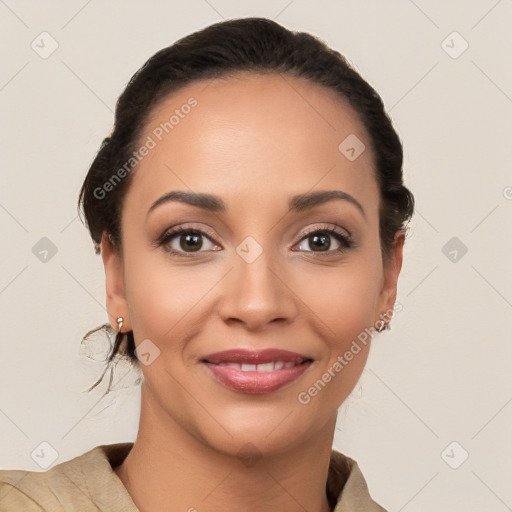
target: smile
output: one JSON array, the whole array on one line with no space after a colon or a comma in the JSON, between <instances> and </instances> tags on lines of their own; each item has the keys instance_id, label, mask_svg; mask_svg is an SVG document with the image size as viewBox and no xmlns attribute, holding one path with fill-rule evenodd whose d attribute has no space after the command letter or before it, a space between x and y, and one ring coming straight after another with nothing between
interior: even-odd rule
<instances>
[{"instance_id":1,"label":"smile","mask_svg":"<svg viewBox=\"0 0 512 512\"><path fill-rule=\"evenodd\" d=\"M309 367L314 360L305 355L277 349L268 349L261 351L252 351L240 349L214 353L206 356L200 360L207 370L209 375L229 389L238 392L250 394L261 394L273 392L298 379Z\"/></svg>"}]
</instances>

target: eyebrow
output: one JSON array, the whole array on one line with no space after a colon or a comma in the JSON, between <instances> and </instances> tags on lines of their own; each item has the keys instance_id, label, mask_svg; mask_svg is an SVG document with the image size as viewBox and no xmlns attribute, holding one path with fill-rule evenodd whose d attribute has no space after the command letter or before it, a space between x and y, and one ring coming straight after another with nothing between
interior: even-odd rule
<instances>
[{"instance_id":1,"label":"eyebrow","mask_svg":"<svg viewBox=\"0 0 512 512\"><path fill-rule=\"evenodd\" d=\"M176 201L213 212L226 212L227 208L223 200L217 196L211 194L180 191L171 191L158 198L150 207L146 216L161 205L170 202ZM289 209L293 212L302 212L336 199L346 201L356 206L366 220L366 215L363 207L354 197L347 193L339 190L329 190L327 191L320 191L296 195L291 197L288 204Z\"/></svg>"}]
</instances>

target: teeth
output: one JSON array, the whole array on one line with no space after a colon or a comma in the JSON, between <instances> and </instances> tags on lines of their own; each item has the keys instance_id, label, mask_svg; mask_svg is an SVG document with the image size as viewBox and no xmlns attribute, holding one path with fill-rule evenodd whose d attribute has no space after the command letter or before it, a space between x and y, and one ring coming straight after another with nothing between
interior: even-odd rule
<instances>
[{"instance_id":1,"label":"teeth","mask_svg":"<svg viewBox=\"0 0 512 512\"><path fill-rule=\"evenodd\" d=\"M263 364L261 364L257 365L257 371L273 371L275 368L275 364L271 362Z\"/></svg>"},{"instance_id":2,"label":"teeth","mask_svg":"<svg viewBox=\"0 0 512 512\"><path fill-rule=\"evenodd\" d=\"M242 371L254 371L265 372L289 368L296 366L294 362L275 361L277 362L273 362L258 364L253 364L243 363L241 364L232 362L224 363L219 363L219 367L220 366L230 367Z\"/></svg>"}]
</instances>

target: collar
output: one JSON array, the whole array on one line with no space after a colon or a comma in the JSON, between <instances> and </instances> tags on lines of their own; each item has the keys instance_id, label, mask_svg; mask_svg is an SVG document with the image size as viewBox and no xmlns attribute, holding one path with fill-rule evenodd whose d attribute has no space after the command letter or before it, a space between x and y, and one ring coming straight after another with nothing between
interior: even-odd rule
<instances>
[{"instance_id":1,"label":"collar","mask_svg":"<svg viewBox=\"0 0 512 512\"><path fill-rule=\"evenodd\" d=\"M133 442L97 446L83 454L43 472L16 470L0 471L0 501L7 500L6 507L9 503L12 509L29 511L64 511L79 510L83 512L113 511L140 512L125 487L112 468L122 463L133 446ZM326 492L333 512L387 512L372 500L365 480L356 461L332 449L326 485Z\"/></svg>"}]
</instances>

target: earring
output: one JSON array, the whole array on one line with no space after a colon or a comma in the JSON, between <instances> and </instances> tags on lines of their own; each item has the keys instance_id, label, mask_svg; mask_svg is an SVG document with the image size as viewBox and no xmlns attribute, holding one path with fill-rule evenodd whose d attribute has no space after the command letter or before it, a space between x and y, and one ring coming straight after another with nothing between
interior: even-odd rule
<instances>
[{"instance_id":1,"label":"earring","mask_svg":"<svg viewBox=\"0 0 512 512\"><path fill-rule=\"evenodd\" d=\"M122 317L118 317L116 321L117 321L118 327L118 331L120 334L123 326L124 320L124 318Z\"/></svg>"},{"instance_id":2,"label":"earring","mask_svg":"<svg viewBox=\"0 0 512 512\"><path fill-rule=\"evenodd\" d=\"M389 330L390 328L389 323L387 323L383 320L381 320L382 324L380 328L376 331L379 332L379 333L385 330Z\"/></svg>"}]
</instances>

